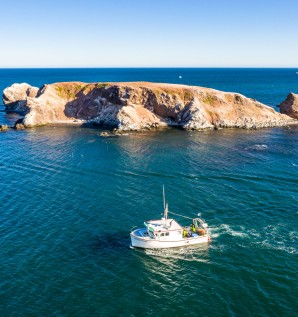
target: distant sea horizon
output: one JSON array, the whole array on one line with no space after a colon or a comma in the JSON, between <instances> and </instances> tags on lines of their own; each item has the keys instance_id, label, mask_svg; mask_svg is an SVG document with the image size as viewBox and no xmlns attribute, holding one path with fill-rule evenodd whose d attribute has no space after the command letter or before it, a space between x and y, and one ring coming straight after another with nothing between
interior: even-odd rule
<instances>
[{"instance_id":1,"label":"distant sea horizon","mask_svg":"<svg viewBox=\"0 0 298 317\"><path fill-rule=\"evenodd\" d=\"M298 69L298 66L280 67L261 67L263 66L257 67L223 67L207 67L209 66L203 67L185 67L181 66L169 67L158 66L150 67L152 66L142 67L128 67L130 66L124 67L108 67L110 66L104 67L53 67L49 67L43 66L45 67L0 67L0 69Z\"/></svg>"},{"instance_id":2,"label":"distant sea horizon","mask_svg":"<svg viewBox=\"0 0 298 317\"><path fill-rule=\"evenodd\" d=\"M298 68L292 67L287 68L273 67L267 68L251 67L194 67L190 68L180 67L114 67L101 67L97 68L89 67L64 68L60 67L54 68L35 68L0 68L0 91L15 83L26 82L31 85L40 87L44 84L65 81L102 82L116 82L147 81L165 83L182 84L207 87L225 91L237 92L258 100L263 103L270 106L275 107L285 99L288 93L293 92L298 93Z\"/></svg>"}]
</instances>

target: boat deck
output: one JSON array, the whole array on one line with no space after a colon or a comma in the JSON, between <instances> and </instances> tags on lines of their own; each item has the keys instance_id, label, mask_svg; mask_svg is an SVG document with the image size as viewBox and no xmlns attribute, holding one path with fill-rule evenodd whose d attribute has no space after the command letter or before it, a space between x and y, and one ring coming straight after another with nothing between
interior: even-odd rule
<instances>
[{"instance_id":1,"label":"boat deck","mask_svg":"<svg viewBox=\"0 0 298 317\"><path fill-rule=\"evenodd\" d=\"M148 233L146 228L139 228L141 229L137 229L133 231L133 234L136 236L144 239L144 238L149 240L151 239Z\"/></svg>"},{"instance_id":2,"label":"boat deck","mask_svg":"<svg viewBox=\"0 0 298 317\"><path fill-rule=\"evenodd\" d=\"M144 238L149 240L152 239L148 233L146 228L144 228L134 229L133 234L137 237ZM181 239L188 239L197 238L200 236L196 233L192 232L191 235L192 236L182 237L181 235ZM204 236L206 236L205 234ZM157 240L159 240L158 238Z\"/></svg>"}]
</instances>

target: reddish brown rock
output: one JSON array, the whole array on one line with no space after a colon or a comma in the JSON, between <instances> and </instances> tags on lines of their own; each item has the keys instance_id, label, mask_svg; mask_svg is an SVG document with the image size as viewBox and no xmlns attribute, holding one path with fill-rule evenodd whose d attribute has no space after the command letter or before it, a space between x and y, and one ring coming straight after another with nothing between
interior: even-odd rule
<instances>
[{"instance_id":1,"label":"reddish brown rock","mask_svg":"<svg viewBox=\"0 0 298 317\"><path fill-rule=\"evenodd\" d=\"M290 93L287 97L280 105L280 112L289 116L293 118L298 119L298 95L293 93Z\"/></svg>"},{"instance_id":2,"label":"reddish brown rock","mask_svg":"<svg viewBox=\"0 0 298 317\"><path fill-rule=\"evenodd\" d=\"M128 83L97 83L89 84L77 82L70 83L57 83L43 86L39 91L36 97L27 97L26 102L27 111L23 121L25 127L55 123L87 122L118 129L122 131L148 129L166 126L180 126L186 129L192 129L196 130L222 128L220 127L249 129L280 126L298 123L298 121L277 112L272 108L239 94L223 92L212 89L192 86L138 82Z\"/></svg>"}]
</instances>

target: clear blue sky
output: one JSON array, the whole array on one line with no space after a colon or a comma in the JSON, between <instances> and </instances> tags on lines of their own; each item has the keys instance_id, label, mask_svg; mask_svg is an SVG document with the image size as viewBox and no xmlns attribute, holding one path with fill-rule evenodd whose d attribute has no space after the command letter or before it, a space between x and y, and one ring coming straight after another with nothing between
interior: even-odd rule
<instances>
[{"instance_id":1,"label":"clear blue sky","mask_svg":"<svg viewBox=\"0 0 298 317\"><path fill-rule=\"evenodd\" d=\"M267 0L100 0L71 1L67 0L36 1L31 0L0 0L1 7L0 30L1 40L0 67L298 67L298 0L273 1Z\"/></svg>"}]
</instances>

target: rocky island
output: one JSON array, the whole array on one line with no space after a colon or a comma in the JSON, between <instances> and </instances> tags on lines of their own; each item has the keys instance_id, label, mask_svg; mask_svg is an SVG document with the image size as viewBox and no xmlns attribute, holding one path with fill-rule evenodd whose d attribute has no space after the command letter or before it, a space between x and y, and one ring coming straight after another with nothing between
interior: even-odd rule
<instances>
[{"instance_id":1,"label":"rocky island","mask_svg":"<svg viewBox=\"0 0 298 317\"><path fill-rule=\"evenodd\" d=\"M279 105L281 113L287 114L289 116L293 118L298 119L298 95L293 93L290 93L284 101Z\"/></svg>"},{"instance_id":2,"label":"rocky island","mask_svg":"<svg viewBox=\"0 0 298 317\"><path fill-rule=\"evenodd\" d=\"M223 92L213 89L194 86L142 82L108 83L63 82L45 85L40 88L34 87L27 84L15 84L3 90L3 101L7 111L14 111L24 114L23 119L19 123L25 128L49 124L66 123L88 123L123 131L135 131L170 126L175 126L191 130L227 128L236 128L251 129L298 124L297 105L297 95L290 94L285 102L281 104L280 109L286 114L278 113L272 108L252 99L237 93Z\"/></svg>"}]
</instances>

